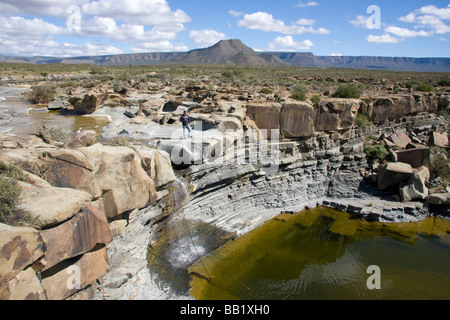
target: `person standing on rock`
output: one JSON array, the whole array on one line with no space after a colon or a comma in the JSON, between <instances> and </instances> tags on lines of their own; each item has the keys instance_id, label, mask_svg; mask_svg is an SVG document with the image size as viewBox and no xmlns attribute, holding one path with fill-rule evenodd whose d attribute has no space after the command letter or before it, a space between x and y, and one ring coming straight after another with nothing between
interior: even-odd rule
<instances>
[{"instance_id":1,"label":"person standing on rock","mask_svg":"<svg viewBox=\"0 0 450 320\"><path fill-rule=\"evenodd\" d=\"M188 114L187 111L184 111L184 113L181 117L180 120L183 126L183 138L186 138L186 130L188 130L188 136L190 139L191 135L191 126L190 128L191 119Z\"/></svg>"}]
</instances>

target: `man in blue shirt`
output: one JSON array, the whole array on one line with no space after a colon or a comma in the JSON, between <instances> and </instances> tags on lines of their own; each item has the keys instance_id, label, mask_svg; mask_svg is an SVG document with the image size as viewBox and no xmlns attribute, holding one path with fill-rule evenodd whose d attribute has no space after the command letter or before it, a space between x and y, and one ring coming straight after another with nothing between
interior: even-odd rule
<instances>
[{"instance_id":1,"label":"man in blue shirt","mask_svg":"<svg viewBox=\"0 0 450 320\"><path fill-rule=\"evenodd\" d=\"M187 111L184 111L184 113L181 117L180 120L183 126L183 138L186 138L185 132L187 128L188 131L188 136L190 139L191 135L191 129L190 127L191 119L187 113Z\"/></svg>"}]
</instances>

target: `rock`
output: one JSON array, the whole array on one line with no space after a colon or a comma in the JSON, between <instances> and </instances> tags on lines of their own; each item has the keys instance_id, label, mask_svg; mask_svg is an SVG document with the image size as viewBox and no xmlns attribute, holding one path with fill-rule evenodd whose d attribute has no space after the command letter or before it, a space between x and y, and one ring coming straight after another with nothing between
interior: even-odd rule
<instances>
[{"instance_id":1,"label":"rock","mask_svg":"<svg viewBox=\"0 0 450 320\"><path fill-rule=\"evenodd\" d=\"M396 161L409 164L414 168L418 168L424 166L430 168L431 164L430 155L430 149L425 147L417 148L400 151L395 152L394 154Z\"/></svg>"},{"instance_id":2,"label":"rock","mask_svg":"<svg viewBox=\"0 0 450 320\"><path fill-rule=\"evenodd\" d=\"M95 112L102 102L104 100L105 96L104 95L86 94L83 99L76 97L69 99L69 102L73 105L73 109L72 113L78 115L82 115L91 114Z\"/></svg>"},{"instance_id":3,"label":"rock","mask_svg":"<svg viewBox=\"0 0 450 320\"><path fill-rule=\"evenodd\" d=\"M42 286L46 292L48 300L62 300L67 298L73 294L92 284L104 275L109 271L106 247L103 247L97 250L89 252L83 255L78 259L74 260L70 259L59 264L50 270L42 272Z\"/></svg>"},{"instance_id":4,"label":"rock","mask_svg":"<svg viewBox=\"0 0 450 320\"><path fill-rule=\"evenodd\" d=\"M86 147L90 146L94 144L97 138L97 134L95 131L91 130L85 130L87 131L83 131L76 134L66 142L64 146L65 148L74 149L82 147Z\"/></svg>"},{"instance_id":5,"label":"rock","mask_svg":"<svg viewBox=\"0 0 450 320\"><path fill-rule=\"evenodd\" d=\"M143 168L141 160L137 154L132 148L122 147L105 146L101 144L97 144L89 147L76 149L84 154L92 167L96 186L101 190L101 197L102 209L106 214L108 218L113 218L125 212L153 204L157 197L157 194L153 180L147 174Z\"/></svg>"},{"instance_id":6,"label":"rock","mask_svg":"<svg viewBox=\"0 0 450 320\"><path fill-rule=\"evenodd\" d=\"M395 185L409 178L413 173L413 168L409 164L398 162L394 162L396 163L391 162L384 165L380 165L378 168L377 177L378 190L384 190L391 186Z\"/></svg>"},{"instance_id":7,"label":"rock","mask_svg":"<svg viewBox=\"0 0 450 320\"><path fill-rule=\"evenodd\" d=\"M450 205L450 192L446 192L448 193L434 193L429 195L426 199L426 203L432 205Z\"/></svg>"},{"instance_id":8,"label":"rock","mask_svg":"<svg viewBox=\"0 0 450 320\"><path fill-rule=\"evenodd\" d=\"M41 228L47 228L67 220L72 217L80 211L84 209L90 204L92 196L88 193L81 191L68 188L55 188L57 187L43 188L37 187L27 183L18 181L18 185L22 188L22 200L19 207L27 211L30 215L35 225Z\"/></svg>"},{"instance_id":9,"label":"rock","mask_svg":"<svg viewBox=\"0 0 450 320\"><path fill-rule=\"evenodd\" d=\"M169 100L169 101L165 103L163 107L162 112L175 112L178 108L178 107L183 105L183 102L174 100Z\"/></svg>"},{"instance_id":10,"label":"rock","mask_svg":"<svg viewBox=\"0 0 450 320\"><path fill-rule=\"evenodd\" d=\"M112 235L105 215L93 206L89 206L76 215L70 220L54 228L41 231L41 235L46 247L45 257L44 258L46 262L44 271L67 259L78 256L93 249L97 244L105 245L112 240Z\"/></svg>"},{"instance_id":11,"label":"rock","mask_svg":"<svg viewBox=\"0 0 450 320\"><path fill-rule=\"evenodd\" d=\"M55 111L55 110L57 111L63 109L64 107L65 106L63 101L51 101L47 107L48 110Z\"/></svg>"},{"instance_id":12,"label":"rock","mask_svg":"<svg viewBox=\"0 0 450 320\"><path fill-rule=\"evenodd\" d=\"M38 231L32 228L26 227L14 227L3 224L0 224L0 285L10 280L19 274L26 267L32 264L44 255L44 251L45 249L43 241Z\"/></svg>"},{"instance_id":13,"label":"rock","mask_svg":"<svg viewBox=\"0 0 450 320\"><path fill-rule=\"evenodd\" d=\"M409 202L413 200L423 200L429 195L429 191L426 185L430 178L430 170L424 166L419 168L414 169L413 173L406 183L400 185L400 195L402 202Z\"/></svg>"},{"instance_id":14,"label":"rock","mask_svg":"<svg viewBox=\"0 0 450 320\"><path fill-rule=\"evenodd\" d=\"M247 106L247 116L252 120L253 120L257 127L263 132L266 139L271 139L271 130L280 130L280 114L282 106L278 103L260 103L258 104L251 104Z\"/></svg>"},{"instance_id":15,"label":"rock","mask_svg":"<svg viewBox=\"0 0 450 320\"><path fill-rule=\"evenodd\" d=\"M156 98L158 99L152 99L147 101L140 106L140 111L142 111L145 116L153 116L160 111L163 106L166 102L166 99L160 98Z\"/></svg>"},{"instance_id":16,"label":"rock","mask_svg":"<svg viewBox=\"0 0 450 320\"><path fill-rule=\"evenodd\" d=\"M47 298L44 290L35 272L32 268L28 268L21 272L6 284L0 285L0 300L46 300Z\"/></svg>"},{"instance_id":17,"label":"rock","mask_svg":"<svg viewBox=\"0 0 450 320\"><path fill-rule=\"evenodd\" d=\"M443 148L447 148L449 145L449 139L447 134L442 134L433 131L430 136L428 143L429 147L434 146Z\"/></svg>"},{"instance_id":18,"label":"rock","mask_svg":"<svg viewBox=\"0 0 450 320\"><path fill-rule=\"evenodd\" d=\"M329 99L319 103L319 105L315 112L315 131L337 131L351 128L355 123L360 104L359 106L359 100L353 99Z\"/></svg>"},{"instance_id":19,"label":"rock","mask_svg":"<svg viewBox=\"0 0 450 320\"><path fill-rule=\"evenodd\" d=\"M44 153L43 163L40 167L46 166L42 173L43 177L54 187L66 188L70 188L90 193L94 199L101 196L102 192L100 188L97 186L94 175L93 168L89 162L85 154L78 150L61 149Z\"/></svg>"},{"instance_id":20,"label":"rock","mask_svg":"<svg viewBox=\"0 0 450 320\"><path fill-rule=\"evenodd\" d=\"M281 110L281 116L280 121L281 133L284 137L289 138L294 138L309 137L313 135L315 130L314 123L314 111L313 107L308 104L304 102L290 102L284 104Z\"/></svg>"},{"instance_id":21,"label":"rock","mask_svg":"<svg viewBox=\"0 0 450 320\"><path fill-rule=\"evenodd\" d=\"M392 134L389 138L389 140L393 142L394 144L402 149L405 149L408 145L408 144L412 142L412 141L409 137L404 130L397 130L396 132Z\"/></svg>"}]
</instances>

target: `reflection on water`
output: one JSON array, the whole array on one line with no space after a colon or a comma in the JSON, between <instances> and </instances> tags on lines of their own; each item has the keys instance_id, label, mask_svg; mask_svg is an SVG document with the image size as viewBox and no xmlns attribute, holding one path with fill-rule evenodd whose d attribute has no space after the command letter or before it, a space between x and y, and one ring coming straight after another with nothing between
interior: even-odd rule
<instances>
[{"instance_id":1,"label":"reflection on water","mask_svg":"<svg viewBox=\"0 0 450 320\"><path fill-rule=\"evenodd\" d=\"M38 125L44 122L47 128L61 128L71 133L76 133L79 129L86 130L95 130L98 134L102 128L108 124L108 120L103 117L98 118L86 116L66 116L60 115L58 111L48 111L46 106L35 105L23 100L16 98L7 98L0 102L0 133L4 132L8 132L19 135L36 134Z\"/></svg>"},{"instance_id":2,"label":"reflection on water","mask_svg":"<svg viewBox=\"0 0 450 320\"><path fill-rule=\"evenodd\" d=\"M349 214L325 208L317 208L294 215L281 215L250 233L228 243L192 266L189 270L193 275L190 294L197 299L293 300L312 299L450 299L450 222L432 218L419 223L390 224L372 223L361 220L352 220ZM372 265L381 267L381 290L369 290L366 284L368 279L367 268ZM197 277L206 273L212 277Z\"/></svg>"}]
</instances>

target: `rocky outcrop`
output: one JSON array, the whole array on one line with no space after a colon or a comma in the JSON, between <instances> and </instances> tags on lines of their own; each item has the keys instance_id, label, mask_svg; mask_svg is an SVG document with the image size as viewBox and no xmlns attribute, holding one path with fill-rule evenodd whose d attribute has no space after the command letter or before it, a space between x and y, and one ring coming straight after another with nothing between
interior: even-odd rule
<instances>
[{"instance_id":1,"label":"rocky outcrop","mask_svg":"<svg viewBox=\"0 0 450 320\"><path fill-rule=\"evenodd\" d=\"M289 102L284 104L281 110L280 119L280 123L281 135L287 138L298 138L309 137L313 135L315 130L314 119L314 108L310 105L304 102Z\"/></svg>"},{"instance_id":2,"label":"rocky outcrop","mask_svg":"<svg viewBox=\"0 0 450 320\"><path fill-rule=\"evenodd\" d=\"M315 131L326 131L330 132L348 129L352 128L354 126L360 105L358 100L354 99L329 99L319 103L319 105L316 109L315 122Z\"/></svg>"},{"instance_id":3,"label":"rocky outcrop","mask_svg":"<svg viewBox=\"0 0 450 320\"><path fill-rule=\"evenodd\" d=\"M33 227L14 227L0 224L0 298L5 300L28 299L46 299L57 300L66 299L83 290L84 298L89 298L92 293L94 282L109 271L109 261L106 246L113 238L112 229L116 235L124 228L121 223L108 224L108 219L116 219L122 214L153 204L156 199L160 199L165 194L156 192L155 185L160 189L176 179L167 153L153 149L104 146L100 144L72 149L62 149L39 142L33 143L28 139L16 138L3 139L0 159L33 171L41 176L28 172L24 181L19 182L22 192L21 208L27 210L33 221Z\"/></svg>"}]
</instances>

